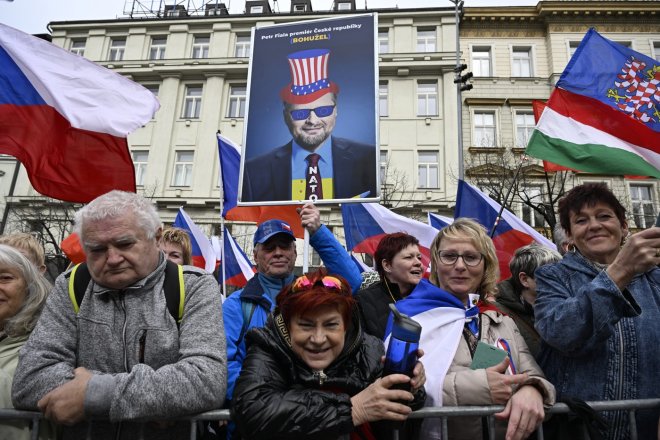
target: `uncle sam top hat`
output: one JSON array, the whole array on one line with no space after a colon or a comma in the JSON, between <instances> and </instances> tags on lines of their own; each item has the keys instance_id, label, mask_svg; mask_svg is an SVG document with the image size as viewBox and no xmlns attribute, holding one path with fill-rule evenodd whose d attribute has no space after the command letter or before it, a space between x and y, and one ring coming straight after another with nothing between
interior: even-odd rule
<instances>
[{"instance_id":1,"label":"uncle sam top hat","mask_svg":"<svg viewBox=\"0 0 660 440\"><path fill-rule=\"evenodd\" d=\"M292 80L293 81L281 90L280 95L281 99L290 104L306 104L312 102L326 94L331 92L335 94L339 92L339 87L333 82L328 79L328 61L331 50L325 49L310 49L293 53L287 56L290 69Z\"/></svg>"}]
</instances>

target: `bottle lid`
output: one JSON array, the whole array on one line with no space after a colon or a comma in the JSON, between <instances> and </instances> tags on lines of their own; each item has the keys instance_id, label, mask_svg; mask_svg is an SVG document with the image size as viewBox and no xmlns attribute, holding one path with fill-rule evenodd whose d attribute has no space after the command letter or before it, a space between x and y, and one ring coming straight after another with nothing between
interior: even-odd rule
<instances>
[{"instance_id":1,"label":"bottle lid","mask_svg":"<svg viewBox=\"0 0 660 440\"><path fill-rule=\"evenodd\" d=\"M396 308L394 304L390 304L389 306L393 313L394 317L392 332L392 337L408 342L419 342L420 337L421 335L422 327L418 322L404 314L401 314Z\"/></svg>"}]
</instances>

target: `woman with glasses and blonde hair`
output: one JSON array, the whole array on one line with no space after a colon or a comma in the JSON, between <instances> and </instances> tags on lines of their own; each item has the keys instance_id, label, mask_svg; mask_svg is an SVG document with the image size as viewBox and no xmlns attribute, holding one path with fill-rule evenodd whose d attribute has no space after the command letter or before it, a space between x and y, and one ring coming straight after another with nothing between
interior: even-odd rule
<instances>
[{"instance_id":1,"label":"woman with glasses and blonde hair","mask_svg":"<svg viewBox=\"0 0 660 440\"><path fill-rule=\"evenodd\" d=\"M169 260L179 265L192 265L192 246L189 234L183 229L176 227L166 227L163 231L159 246L161 250L165 253L165 257Z\"/></svg>"},{"instance_id":2,"label":"woman with glasses and blonde hair","mask_svg":"<svg viewBox=\"0 0 660 440\"><path fill-rule=\"evenodd\" d=\"M544 377L512 319L500 313L493 304L499 276L498 263L493 242L481 225L471 219L459 218L439 232L431 245L431 282L448 292L463 303L468 317L458 338L455 354L443 381L443 406L481 405L505 405L505 409L496 415L495 438L505 438L514 440L526 438L540 426L544 417L544 405L554 405L555 393L554 387ZM488 436L483 430L485 426L479 418L449 418L448 425L450 439L480 439ZM508 354L501 362L485 368L472 365L479 342L504 349Z\"/></svg>"},{"instance_id":3,"label":"woman with glasses and blonde hair","mask_svg":"<svg viewBox=\"0 0 660 440\"><path fill-rule=\"evenodd\" d=\"M386 439L391 437L395 425L378 421L404 421L412 410L422 406L425 398L424 385L425 380L423 366L418 362L412 378L405 375L394 374L381 378L383 367L381 359L384 354L383 343L375 337L362 332L355 302L349 284L339 276L329 276L324 268L316 272L301 276L279 293L276 308L264 327L250 330L246 336L248 351L232 398L232 415L241 437L252 439L358 439ZM412 392L394 387L409 386Z\"/></svg>"}]
</instances>

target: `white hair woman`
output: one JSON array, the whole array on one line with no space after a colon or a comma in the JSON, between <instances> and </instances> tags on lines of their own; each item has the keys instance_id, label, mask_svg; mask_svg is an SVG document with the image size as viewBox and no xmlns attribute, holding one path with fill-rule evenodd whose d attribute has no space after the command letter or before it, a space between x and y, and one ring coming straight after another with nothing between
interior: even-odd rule
<instances>
[{"instance_id":1,"label":"white hair woman","mask_svg":"<svg viewBox=\"0 0 660 440\"><path fill-rule=\"evenodd\" d=\"M6 245L0 245L0 408L13 408L11 400L11 390L14 373L18 362L19 351L26 342L38 319L50 289L49 284L34 265L16 249ZM1 421L0 426L0 438L23 439L30 439L29 422L25 421Z\"/></svg>"}]
</instances>

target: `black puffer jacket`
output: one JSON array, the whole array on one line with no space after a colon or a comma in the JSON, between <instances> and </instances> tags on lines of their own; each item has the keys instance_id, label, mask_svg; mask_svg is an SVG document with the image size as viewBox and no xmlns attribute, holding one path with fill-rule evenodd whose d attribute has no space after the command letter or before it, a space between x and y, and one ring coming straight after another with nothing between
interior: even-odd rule
<instances>
[{"instance_id":1,"label":"black puffer jacket","mask_svg":"<svg viewBox=\"0 0 660 440\"><path fill-rule=\"evenodd\" d=\"M347 332L344 350L332 364L321 373L312 371L292 350L284 335L286 328L280 314L276 311L268 320L265 327L250 330L246 337L248 349L241 373L236 385L232 402L232 418L236 423L241 437L248 439L337 439L354 431L351 412L352 408L350 398L364 389L382 375L380 358L384 353L383 343L375 337L362 333L357 312L353 317L353 321ZM378 433L389 428L384 423L371 425L377 439L389 438ZM413 408L421 407L426 396L422 390L416 394Z\"/></svg>"},{"instance_id":2,"label":"black puffer jacket","mask_svg":"<svg viewBox=\"0 0 660 440\"><path fill-rule=\"evenodd\" d=\"M399 300L403 298L397 284L389 283L385 278L383 280L357 292L356 297L359 305L364 331L382 340L384 339L387 323L390 313L389 304Z\"/></svg>"}]
</instances>

